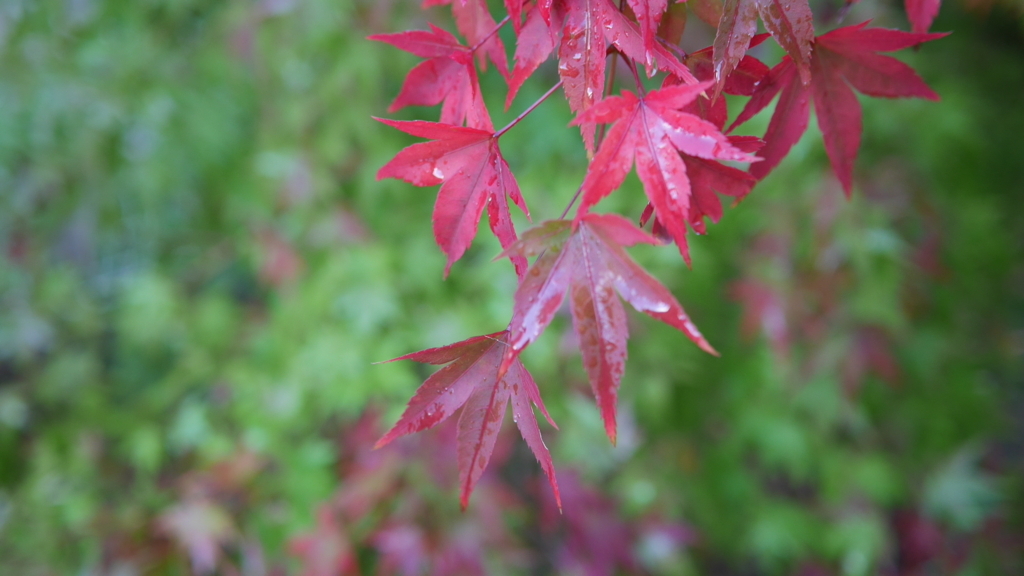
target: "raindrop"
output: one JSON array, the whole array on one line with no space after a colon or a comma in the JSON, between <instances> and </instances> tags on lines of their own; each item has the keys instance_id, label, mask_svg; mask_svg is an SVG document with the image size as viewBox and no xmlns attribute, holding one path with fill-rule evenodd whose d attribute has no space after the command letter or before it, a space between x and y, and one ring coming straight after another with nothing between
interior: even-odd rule
<instances>
[{"instance_id":1,"label":"raindrop","mask_svg":"<svg viewBox=\"0 0 1024 576\"><path fill-rule=\"evenodd\" d=\"M432 173L434 177L444 180L444 175L441 169L440 168L435 166Z\"/></svg>"}]
</instances>

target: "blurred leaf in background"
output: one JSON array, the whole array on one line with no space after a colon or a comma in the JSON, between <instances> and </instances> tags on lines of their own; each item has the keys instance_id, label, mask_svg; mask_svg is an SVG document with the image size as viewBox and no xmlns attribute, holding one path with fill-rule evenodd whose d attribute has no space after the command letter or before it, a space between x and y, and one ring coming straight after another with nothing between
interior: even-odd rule
<instances>
[{"instance_id":1,"label":"blurred leaf in background","mask_svg":"<svg viewBox=\"0 0 1024 576\"><path fill-rule=\"evenodd\" d=\"M906 56L943 98L941 103L865 99L865 141L853 200L845 201L814 130L782 165L707 236L692 239L693 270L685 268L674 249L640 247L630 252L673 290L723 357L705 357L664 325L631 315L630 361L623 382L618 446L608 446L578 355L571 352L567 315L523 355L562 431L544 430L560 469L565 514L559 515L534 458L507 426L467 513L458 512L453 427L417 435L375 452L370 448L428 372L410 363L370 363L505 327L516 282L495 241L480 237L443 282L444 259L428 231L435 191L373 178L381 164L412 140L369 119L384 112L416 58L363 37L426 26L427 17L414 3L341 0L7 1L0 4L0 550L0 574L213 574L338 576L342 574L993 575L1024 573L1024 220L1021 216L1024 70L1024 27L1014 6L994 3L978 13L948 1L935 27L955 34ZM587 163L565 104L552 99L506 136L501 144L538 221L557 216L575 190ZM846 18L906 28L900 7L864 0ZM498 126L519 112L500 112L496 70L481 79ZM638 181L628 179L623 193L607 202L628 214L640 196ZM520 98L529 103L558 78L547 65ZM815 3L823 27L833 22L835 6Z\"/></svg>"}]
</instances>

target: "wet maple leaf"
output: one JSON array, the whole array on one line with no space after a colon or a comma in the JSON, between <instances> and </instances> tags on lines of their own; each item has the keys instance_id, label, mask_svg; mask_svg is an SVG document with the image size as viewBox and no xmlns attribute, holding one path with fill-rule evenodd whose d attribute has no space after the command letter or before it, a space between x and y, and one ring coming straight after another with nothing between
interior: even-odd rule
<instances>
[{"instance_id":1,"label":"wet maple leaf","mask_svg":"<svg viewBox=\"0 0 1024 576\"><path fill-rule=\"evenodd\" d=\"M647 54L651 54L655 48L656 41L656 37L663 15L668 7L668 0L626 0L629 6L636 17L639 25L643 41L644 48ZM648 55L648 60L652 57Z\"/></svg>"},{"instance_id":2,"label":"wet maple leaf","mask_svg":"<svg viewBox=\"0 0 1024 576\"><path fill-rule=\"evenodd\" d=\"M582 199L578 214L582 215L621 184L634 161L646 194L670 237L675 241L684 259L690 262L686 241L686 224L690 219L692 188L686 165L679 153L709 160L728 160L751 162L758 159L736 147L714 124L682 110L714 83L706 82L691 86L672 86L652 91L640 98L625 90L621 96L607 98L577 118L576 122L613 123L590 165L582 186Z\"/></svg>"},{"instance_id":3,"label":"wet maple leaf","mask_svg":"<svg viewBox=\"0 0 1024 576\"><path fill-rule=\"evenodd\" d=\"M574 328L579 340L585 369L604 421L606 431L612 442L616 442L616 411L617 393L624 370L628 332L624 308L616 296L616 292L637 310L680 330L705 351L715 353L672 294L638 265L622 248L639 243L657 244L657 240L616 214L600 215L588 213L571 222L566 220L548 221L526 232L504 255L539 256L516 291L503 368L518 361L518 354L539 336L556 314L568 290Z\"/></svg>"},{"instance_id":4,"label":"wet maple leaf","mask_svg":"<svg viewBox=\"0 0 1024 576\"><path fill-rule=\"evenodd\" d=\"M747 172L718 162L681 153L691 187L689 223L697 233L704 233L706 228L704 218L708 217L714 222L718 222L724 213L715 192L735 198L736 203L749 194L757 180ZM768 72L768 67L752 56L745 56L729 75L723 84L723 91L728 94L747 96L753 93L757 84ZM696 98L681 110L710 122L722 131L728 116L725 98ZM712 47L691 53L685 60L696 78L702 81L713 80ZM730 143L744 152L755 153L764 144L759 138L728 136ZM655 214L653 204L648 204L640 219L641 227ZM656 220L652 231L657 237L666 231L660 220ZM669 76L663 85L672 86L681 83L677 76ZM766 38L768 34L758 34L751 42L751 46L756 46Z\"/></svg>"},{"instance_id":5,"label":"wet maple leaf","mask_svg":"<svg viewBox=\"0 0 1024 576\"><path fill-rule=\"evenodd\" d=\"M757 31L757 20L759 15L768 31L785 50L795 64L801 78L806 84L810 79L810 62L812 46L814 39L813 17L807 0L726 0L714 43L714 67L716 80L721 84L745 55L752 39Z\"/></svg>"},{"instance_id":6,"label":"wet maple leaf","mask_svg":"<svg viewBox=\"0 0 1024 576\"><path fill-rule=\"evenodd\" d=\"M755 91L756 85L769 73L769 68L761 61L746 54L736 65L721 84L722 92L733 95L750 96ZM723 129L728 116L726 99L719 97L711 98L696 98L682 110L714 123L719 129ZM684 61L698 81L704 82L715 80L715 74L713 60L713 46L690 53ZM665 80L663 87L685 83L679 78L671 74ZM765 34L757 34L750 42L751 48L759 45L769 36Z\"/></svg>"},{"instance_id":7,"label":"wet maple leaf","mask_svg":"<svg viewBox=\"0 0 1024 576\"><path fill-rule=\"evenodd\" d=\"M831 164L847 195L851 194L854 164L859 147L862 129L861 107L851 86L866 95L887 98L916 97L934 100L940 99L910 67L894 58L877 54L901 49L946 36L940 33L922 34L866 27L866 23L837 29L817 38L811 58L812 79L809 85L804 85L797 76L793 61L787 56L759 83L757 89L730 129L748 120L764 108L779 94L779 99L764 138L766 144L760 153L764 160L750 168L750 173L759 179L765 177L785 156L806 130L809 119L810 102L813 98L819 126Z\"/></svg>"},{"instance_id":8,"label":"wet maple leaf","mask_svg":"<svg viewBox=\"0 0 1024 576\"><path fill-rule=\"evenodd\" d=\"M548 22L557 22L558 8L564 9L565 14L561 40L558 47L558 70L563 83L563 88L571 110L579 115L600 100L604 89L607 51L609 42L629 58L646 63L650 75L656 70L665 70L677 75L689 83L697 82L686 67L660 43L647 40L642 31L607 0L566 0L545 10L541 4L541 13ZM589 120L578 121L588 154L593 152L597 124Z\"/></svg>"},{"instance_id":9,"label":"wet maple leaf","mask_svg":"<svg viewBox=\"0 0 1024 576\"><path fill-rule=\"evenodd\" d=\"M461 125L465 122L469 127L493 130L482 97L471 50L460 43L452 34L431 24L431 31L410 31L392 34L370 35L368 39L387 43L427 60L410 70L398 95L387 110L392 113L410 105L421 106L431 106L442 104L440 122L446 124Z\"/></svg>"},{"instance_id":10,"label":"wet maple leaf","mask_svg":"<svg viewBox=\"0 0 1024 576\"><path fill-rule=\"evenodd\" d=\"M418 186L441 185L433 213L433 225L436 242L447 257L446 276L452 264L462 256L474 238L482 212L486 206L491 229L504 248L510 246L517 238L511 218L506 197L511 199L529 218L529 213L517 183L502 155L493 131L421 121L398 121L376 118L381 122L412 135L433 140L412 145L402 150L378 171L377 179L396 178ZM526 262L522 259L513 262L520 277L525 272Z\"/></svg>"},{"instance_id":11,"label":"wet maple leaf","mask_svg":"<svg viewBox=\"0 0 1024 576\"><path fill-rule=\"evenodd\" d=\"M550 452L543 441L532 405L537 406L550 424L555 426L542 402L538 388L532 377L517 358L499 373L507 344L507 331L468 339L444 347L425 350L400 357L390 361L407 360L445 366L429 377L417 391L394 427L377 442L376 447L382 447L398 437L432 428L462 408L458 424L457 447L460 476L460 496L462 507L466 507L472 491L489 461L507 406L511 401L514 422L547 476L556 499L561 502Z\"/></svg>"},{"instance_id":12,"label":"wet maple leaf","mask_svg":"<svg viewBox=\"0 0 1024 576\"><path fill-rule=\"evenodd\" d=\"M657 71L666 71L675 75L688 84L696 84L697 80L692 75L687 67L672 53L658 42L648 45L640 29L622 13L606 4L606 23L604 27L606 39L631 60L644 63L649 77L653 76Z\"/></svg>"},{"instance_id":13,"label":"wet maple leaf","mask_svg":"<svg viewBox=\"0 0 1024 576\"><path fill-rule=\"evenodd\" d=\"M579 115L600 100L604 89L607 45L604 35L604 26L607 10L607 0L566 0L565 5L566 12L561 41L558 48L558 70L570 109ZM596 133L596 124L589 122L580 123L581 134L588 153L593 152Z\"/></svg>"}]
</instances>

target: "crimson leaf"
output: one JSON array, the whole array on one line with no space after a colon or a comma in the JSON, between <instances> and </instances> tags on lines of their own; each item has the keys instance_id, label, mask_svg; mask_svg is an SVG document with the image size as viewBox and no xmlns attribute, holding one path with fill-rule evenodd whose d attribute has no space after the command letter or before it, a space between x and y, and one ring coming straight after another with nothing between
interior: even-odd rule
<instances>
[{"instance_id":1,"label":"crimson leaf","mask_svg":"<svg viewBox=\"0 0 1024 576\"><path fill-rule=\"evenodd\" d=\"M748 173L723 164L717 161L681 154L692 189L690 205L689 222L692 228L699 233L705 233L704 216L709 217L714 223L722 217L722 208L715 192L735 198L737 202L750 193L757 180ZM752 56L744 56L723 83L724 93L748 96L754 92L756 84L768 73L768 67ZM713 123L721 131L728 116L725 98L697 98L681 110ZM707 81L714 78L711 47L691 53L685 60L699 80ZM735 147L746 152L756 152L763 143L757 138L732 136L728 138ZM653 205L649 204L639 221L642 227L654 212ZM664 232L664 225L657 219L651 231L658 237ZM756 46L764 40L767 34L754 36L751 45ZM670 75L665 82L666 86L678 84L680 79Z\"/></svg>"},{"instance_id":2,"label":"crimson leaf","mask_svg":"<svg viewBox=\"0 0 1024 576\"><path fill-rule=\"evenodd\" d=\"M644 271L622 248L639 243L657 244L657 240L638 229L621 216L587 214L571 222L566 220L548 221L526 232L504 255L539 256L515 293L513 317L502 367L514 365L521 351L538 337L551 321L569 290L574 329L579 339L585 369L604 421L606 431L612 442L616 442L616 409L617 393L624 370L628 332L624 309L615 292L639 311L679 329L706 352L715 353L672 294Z\"/></svg>"},{"instance_id":3,"label":"crimson leaf","mask_svg":"<svg viewBox=\"0 0 1024 576\"><path fill-rule=\"evenodd\" d=\"M521 87L529 76L548 58L554 49L557 38L557 28L546 21L539 6L535 6L527 15L526 22L519 31L515 54L515 65L509 81L509 89L505 105L507 110Z\"/></svg>"},{"instance_id":4,"label":"crimson leaf","mask_svg":"<svg viewBox=\"0 0 1024 576\"><path fill-rule=\"evenodd\" d=\"M748 120L769 104L776 95L782 93L764 137L766 144L760 153L764 161L751 167L750 173L759 179L765 177L783 158L806 130L809 118L810 101L813 97L818 124L823 134L826 151L837 176L848 196L852 189L853 167L859 147L862 128L861 107L851 87L869 96L895 98L900 97L917 97L933 100L940 99L909 66L895 59L876 53L898 50L942 37L947 34L922 34L866 27L866 23L837 29L817 38L811 58L812 78L809 87L798 80L792 60L787 56L758 84L757 89L730 129Z\"/></svg>"},{"instance_id":5,"label":"crimson leaf","mask_svg":"<svg viewBox=\"0 0 1024 576\"><path fill-rule=\"evenodd\" d=\"M368 39L385 42L406 51L427 59L409 72L399 94L387 110L392 113L410 105L423 106L432 106L443 103L439 122L446 124L461 125L465 121L469 127L494 130L482 98L471 52L450 33L431 24L431 31L410 31L393 34L371 35Z\"/></svg>"},{"instance_id":6,"label":"crimson leaf","mask_svg":"<svg viewBox=\"0 0 1024 576\"><path fill-rule=\"evenodd\" d=\"M630 7L637 18L642 36L644 49L649 55L653 52L656 42L656 36L662 17L668 6L668 0L627 0Z\"/></svg>"},{"instance_id":7,"label":"crimson leaf","mask_svg":"<svg viewBox=\"0 0 1024 576\"><path fill-rule=\"evenodd\" d=\"M729 75L746 53L751 40L757 30L757 19L759 14L766 28L796 64L801 78L806 83L810 78L810 57L814 38L813 17L807 0L726 0L714 43L714 64L716 79L720 84Z\"/></svg>"},{"instance_id":8,"label":"crimson leaf","mask_svg":"<svg viewBox=\"0 0 1024 576\"><path fill-rule=\"evenodd\" d=\"M517 239L507 202L506 195L529 217L529 213L517 183L502 155L493 131L421 121L397 121L377 118L381 122L412 135L434 140L412 145L404 149L378 171L377 179L397 178L418 186L441 185L433 213L434 234L438 244L447 257L446 276L452 264L462 256L474 238L483 209L487 206L490 226L503 247L508 247ZM522 276L526 268L526 259L513 260L518 275Z\"/></svg>"},{"instance_id":9,"label":"crimson leaf","mask_svg":"<svg viewBox=\"0 0 1024 576\"><path fill-rule=\"evenodd\" d=\"M511 399L514 420L522 436L536 457L550 482L556 499L561 504L551 455L543 441L531 403L537 406L551 425L556 427L542 402L538 388L532 377L517 358L498 374L507 348L507 331L469 339L443 347L412 353L392 360L407 360L445 366L429 377L417 391L395 426L375 444L379 448L399 437L434 427L461 407L462 411L458 424L458 458L460 474L460 496L462 508L466 507L473 488L485 469L494 447L505 411Z\"/></svg>"},{"instance_id":10,"label":"crimson leaf","mask_svg":"<svg viewBox=\"0 0 1024 576\"><path fill-rule=\"evenodd\" d=\"M563 83L563 87L570 109L578 114L586 110L600 99L604 88L607 45L604 36L604 26L607 0L565 0L566 13L561 42L558 51L558 70ZM592 121L579 124L588 155L593 149L596 131L596 126Z\"/></svg>"},{"instance_id":11,"label":"crimson leaf","mask_svg":"<svg viewBox=\"0 0 1024 576\"><path fill-rule=\"evenodd\" d=\"M669 235L674 239L685 260L690 261L686 241L686 222L690 219L691 184L681 152L694 157L712 160L718 159L751 162L758 159L734 146L715 125L692 114L681 111L714 83L706 82L691 86L672 86L653 91L640 98L625 90L621 96L606 98L576 119L575 123L592 122L613 123L592 162L582 185L582 200L578 214L582 215L621 184L634 161L646 194L656 210Z\"/></svg>"},{"instance_id":12,"label":"crimson leaf","mask_svg":"<svg viewBox=\"0 0 1024 576\"><path fill-rule=\"evenodd\" d=\"M601 99L605 81L606 47L609 42L631 59L646 62L648 70L651 74L655 68L672 72L688 83L697 83L688 69L660 43L647 41L642 31L606 0L565 0L565 23L558 52L559 72L570 108L574 113L581 114ZM580 121L577 117L588 155L593 150L596 128L594 121Z\"/></svg>"}]
</instances>

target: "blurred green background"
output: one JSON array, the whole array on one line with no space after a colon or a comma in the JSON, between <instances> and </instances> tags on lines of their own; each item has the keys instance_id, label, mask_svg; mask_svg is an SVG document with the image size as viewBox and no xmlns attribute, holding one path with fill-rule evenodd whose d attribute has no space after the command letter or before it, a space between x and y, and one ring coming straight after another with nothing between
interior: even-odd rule
<instances>
[{"instance_id":1,"label":"blurred green background","mask_svg":"<svg viewBox=\"0 0 1024 576\"><path fill-rule=\"evenodd\" d=\"M1024 150L1024 26L1014 5L947 4L934 28L954 35L902 54L943 98L942 102L864 100L865 133L854 197L848 202L831 175L817 130L812 129L780 168L692 246L694 267L686 269L674 248L638 248L632 253L675 292L722 357L705 356L672 329L632 314L630 356L621 394L620 444L609 447L563 316L524 356L561 431L542 428L559 466L567 510L558 516L532 458L510 428L467 513L458 510L452 430L425 433L375 452L369 449L430 370L408 363L370 363L500 329L508 322L515 279L508 262L490 262L500 247L483 233L447 279L428 224L436 191L373 178L378 167L413 139L377 123L417 58L364 37L451 21L443 7L424 13L412 2L353 0L2 0L0 14L0 573L6 575L342 574L989 575L1024 574ZM554 98L501 140L536 221L557 217L579 183L587 163L564 102ZM502 79L491 69L482 82L499 127L549 87L557 78L550 62L529 82L510 112L501 113ZM863 1L844 20L907 28L901 6ZM602 208L635 217L644 205L634 176ZM839 2L819 2L819 32L835 26ZM392 117L433 119L437 111L409 108ZM692 48L710 42L710 32L693 25Z\"/></svg>"}]
</instances>

